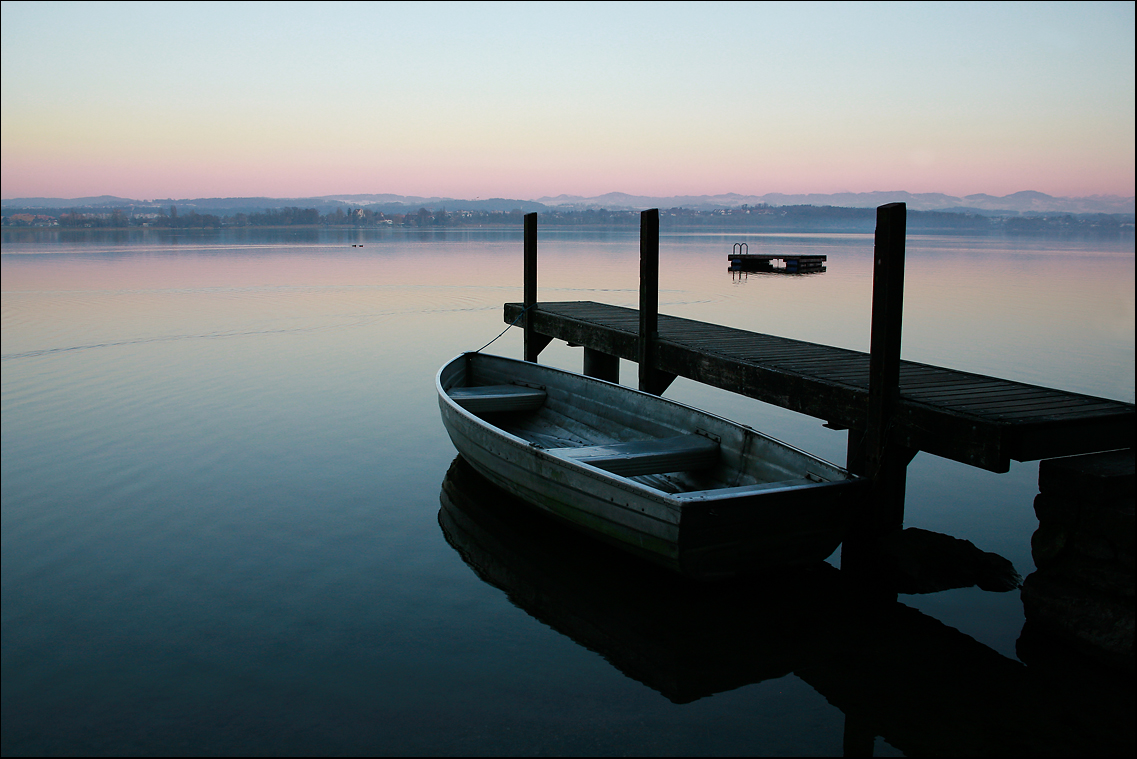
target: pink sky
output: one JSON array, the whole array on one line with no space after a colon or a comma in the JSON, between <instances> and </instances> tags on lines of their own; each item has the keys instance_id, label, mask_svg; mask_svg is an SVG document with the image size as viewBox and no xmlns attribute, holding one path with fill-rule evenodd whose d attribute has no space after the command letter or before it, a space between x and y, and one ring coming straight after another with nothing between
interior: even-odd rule
<instances>
[{"instance_id":1,"label":"pink sky","mask_svg":"<svg viewBox=\"0 0 1137 759\"><path fill-rule=\"evenodd\" d=\"M355 24L329 29L319 9L302 7L287 19L266 19L258 6L227 6L227 24L186 16L182 34L167 35L165 7L77 5L62 17L48 4L3 4L2 145L2 197L80 197L106 194L135 198L235 196L296 197L356 193L525 198L622 192L650 195L865 192L886 190L1001 195L1029 189L1059 196L1134 195L1134 84L1133 3L1021 5L668 5L646 20L633 5L605 6L605 24L597 24L593 6L533 6L523 19L506 6L446 6L424 31L421 16L435 6L356 6Z\"/></svg>"}]
</instances>

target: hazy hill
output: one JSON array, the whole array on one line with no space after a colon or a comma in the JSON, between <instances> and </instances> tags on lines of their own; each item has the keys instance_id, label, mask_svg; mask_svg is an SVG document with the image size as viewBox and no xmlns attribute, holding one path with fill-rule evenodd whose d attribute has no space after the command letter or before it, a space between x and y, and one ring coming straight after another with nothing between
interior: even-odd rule
<instances>
[{"instance_id":1,"label":"hazy hill","mask_svg":"<svg viewBox=\"0 0 1137 759\"><path fill-rule=\"evenodd\" d=\"M804 194L771 193L751 196L735 194L663 197L635 196L622 193L612 193L591 197L565 195L537 198L538 202L554 207L589 208L644 208L655 207L716 208L766 204L776 206L806 205L860 208L874 207L890 202L905 202L911 210L942 211L954 210L987 213L1016 214L1033 212L1046 213L1134 213L1134 197L1103 195L1077 198L1057 197L1034 191L1023 191L1000 197L986 194L969 195L963 198L937 193L911 193L904 191L883 191L863 193Z\"/></svg>"},{"instance_id":2,"label":"hazy hill","mask_svg":"<svg viewBox=\"0 0 1137 759\"><path fill-rule=\"evenodd\" d=\"M440 197L405 196L390 194L348 194L329 196L294 198L245 197L176 199L170 198L143 200L105 196L81 198L14 198L0 200L0 207L7 209L27 209L64 210L75 208L87 210L168 209L175 205L181 213L192 211L219 214L256 213L271 209L294 207L316 209L324 214L337 208L365 208L386 213L405 213L414 212L423 207L433 210L445 208L451 211L474 210L508 212L519 209L525 212L548 210L546 205L529 200L497 198L477 199L472 200Z\"/></svg>"},{"instance_id":3,"label":"hazy hill","mask_svg":"<svg viewBox=\"0 0 1137 759\"><path fill-rule=\"evenodd\" d=\"M1076 198L1051 196L1041 192L1025 191L1003 196L975 194L961 198L939 193L910 193L903 190L861 193L740 195L735 193L712 195L656 197L614 192L592 197L562 195L531 200L502 198L468 199L377 194L350 194L300 198L277 198L259 197L138 200L109 196L66 199L56 198L13 198L0 201L4 209L158 209L176 205L179 210L221 214L252 213L287 207L314 208L324 214L339 208L361 207L390 214L413 212L419 208L503 212L518 210L525 212L564 209L636 210L655 207L664 209L681 207L694 210L766 205L777 206L827 206L849 208L872 208L888 202L905 202L912 211L949 211L987 215L1122 213L1134 214L1134 197L1103 195Z\"/></svg>"},{"instance_id":4,"label":"hazy hill","mask_svg":"<svg viewBox=\"0 0 1137 759\"><path fill-rule=\"evenodd\" d=\"M42 208L95 207L105 206L110 207L119 207L139 204L140 201L108 195L68 199L35 197L27 198L3 199L0 203L3 207Z\"/></svg>"}]
</instances>

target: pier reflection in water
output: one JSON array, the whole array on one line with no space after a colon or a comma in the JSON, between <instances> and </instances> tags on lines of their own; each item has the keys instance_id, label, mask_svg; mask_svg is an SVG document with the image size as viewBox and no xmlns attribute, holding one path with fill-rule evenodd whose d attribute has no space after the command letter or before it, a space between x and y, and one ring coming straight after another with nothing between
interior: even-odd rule
<instances>
[{"instance_id":1,"label":"pier reflection in water","mask_svg":"<svg viewBox=\"0 0 1137 759\"><path fill-rule=\"evenodd\" d=\"M985 754L1049 755L1133 753L1133 689L1107 676L1032 669L897 601L867 604L848 590L839 570L829 565L723 583L701 584L679 578L560 525L490 484L459 457L453 462L442 484L439 523L447 540L482 580L504 591L518 608L601 656L626 675L679 704L794 673L846 714L845 754L870 754L876 735L908 754Z\"/></svg>"}]
</instances>

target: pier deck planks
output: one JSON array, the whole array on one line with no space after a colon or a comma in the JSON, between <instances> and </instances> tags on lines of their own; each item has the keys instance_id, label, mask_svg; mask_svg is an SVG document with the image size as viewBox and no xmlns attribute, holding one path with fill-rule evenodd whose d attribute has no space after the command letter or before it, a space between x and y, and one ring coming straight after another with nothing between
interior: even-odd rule
<instances>
[{"instance_id":1,"label":"pier deck planks","mask_svg":"<svg viewBox=\"0 0 1137 759\"><path fill-rule=\"evenodd\" d=\"M900 401L892 439L899 444L997 472L1006 471L1011 459L1023 461L1129 447L1134 445L1134 405L1125 403L907 361L900 366ZM849 429L864 429L868 403L869 354L659 314L659 339L654 368L803 413ZM539 303L531 314L535 332L628 360L637 360L638 310L588 301ZM514 322L524 307L519 303L506 303L505 322Z\"/></svg>"}]
</instances>

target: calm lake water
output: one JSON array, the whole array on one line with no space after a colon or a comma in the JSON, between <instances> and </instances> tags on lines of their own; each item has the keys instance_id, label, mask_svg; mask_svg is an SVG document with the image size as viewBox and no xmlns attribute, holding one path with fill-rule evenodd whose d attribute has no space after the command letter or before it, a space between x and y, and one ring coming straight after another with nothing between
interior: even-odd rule
<instances>
[{"instance_id":1,"label":"calm lake water","mask_svg":"<svg viewBox=\"0 0 1137 759\"><path fill-rule=\"evenodd\" d=\"M851 732L879 754L1005 751L1015 735L1037 729L1001 712L972 733L934 701L947 688L933 662L956 655L961 702L1026 677L1015 653L1024 618L1018 593L990 593L974 588L901 598L886 632L923 647L918 654L863 653L855 644L862 632L839 614L830 594L840 555L814 573L695 591L580 539L532 523L461 467L439 420L432 378L449 357L481 347L503 329L502 302L521 300L520 231L463 230L435 232L288 232L233 235L4 233L2 249L2 745L4 754L841 754ZM904 358L1125 401L1134 402L1134 245L1122 242L911 236L908 241ZM861 350L869 349L872 236L699 234L661 237L661 312ZM1030 573L1038 463L1017 464L999 476L921 453L908 469L906 524L965 538ZM540 232L540 298L637 305L637 230L580 232L548 228ZM832 461L844 463L846 436L814 420L679 379L665 395L743 422ZM823 275L732 277L725 265L732 243L760 250L823 253L830 259ZM554 342L541 361L579 372L582 351ZM896 671L912 677L899 707L871 695L897 681ZM488 350L520 357L521 331L513 328ZM621 380L634 385L636 367L625 363Z\"/></svg>"}]
</instances>

